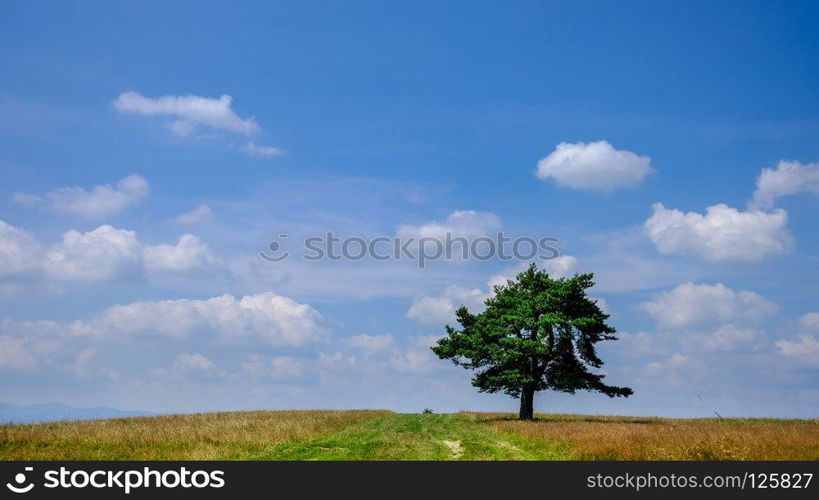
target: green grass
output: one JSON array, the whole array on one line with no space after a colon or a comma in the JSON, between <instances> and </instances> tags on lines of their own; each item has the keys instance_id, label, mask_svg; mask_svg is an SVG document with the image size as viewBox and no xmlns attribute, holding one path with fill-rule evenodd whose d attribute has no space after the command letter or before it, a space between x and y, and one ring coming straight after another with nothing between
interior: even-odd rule
<instances>
[{"instance_id":1,"label":"green grass","mask_svg":"<svg viewBox=\"0 0 819 500\"><path fill-rule=\"evenodd\" d=\"M237 412L116 419L93 421L0 426L0 460L819 460L819 422L807 420L748 419L680 419L571 415L538 415L534 422L521 422L506 414L470 413L444 414L397 414L386 411L340 411L310 410Z\"/></svg>"},{"instance_id":2,"label":"green grass","mask_svg":"<svg viewBox=\"0 0 819 500\"><path fill-rule=\"evenodd\" d=\"M353 425L336 432L303 442L281 443L269 453L256 458L267 460L556 460L573 458L566 447L541 443L533 447L515 434L500 432L482 423L474 415L462 414L391 414Z\"/></svg>"}]
</instances>

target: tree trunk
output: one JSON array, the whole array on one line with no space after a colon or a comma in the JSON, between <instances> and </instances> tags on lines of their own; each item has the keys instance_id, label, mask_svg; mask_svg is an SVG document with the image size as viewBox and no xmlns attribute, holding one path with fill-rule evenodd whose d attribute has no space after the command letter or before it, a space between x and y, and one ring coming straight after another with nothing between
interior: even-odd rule
<instances>
[{"instance_id":1,"label":"tree trunk","mask_svg":"<svg viewBox=\"0 0 819 500\"><path fill-rule=\"evenodd\" d=\"M520 405L519 420L532 420L534 411L533 404L535 391L533 386L527 386L522 389L520 399Z\"/></svg>"}]
</instances>

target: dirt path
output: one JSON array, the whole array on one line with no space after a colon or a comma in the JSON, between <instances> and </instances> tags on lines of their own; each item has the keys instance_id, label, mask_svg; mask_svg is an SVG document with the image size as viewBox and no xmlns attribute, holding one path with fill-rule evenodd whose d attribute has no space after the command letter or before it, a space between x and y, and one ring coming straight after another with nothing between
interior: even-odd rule
<instances>
[{"instance_id":1,"label":"dirt path","mask_svg":"<svg viewBox=\"0 0 819 500\"><path fill-rule=\"evenodd\" d=\"M449 448L452 454L452 458L456 460L461 458L463 455L463 448L460 442L458 441L442 440L443 444Z\"/></svg>"}]
</instances>

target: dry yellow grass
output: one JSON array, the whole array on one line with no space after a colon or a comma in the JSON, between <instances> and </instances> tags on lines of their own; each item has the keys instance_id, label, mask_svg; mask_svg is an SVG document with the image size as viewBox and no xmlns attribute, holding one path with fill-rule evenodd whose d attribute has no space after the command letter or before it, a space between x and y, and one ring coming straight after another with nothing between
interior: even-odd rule
<instances>
[{"instance_id":1,"label":"dry yellow grass","mask_svg":"<svg viewBox=\"0 0 819 500\"><path fill-rule=\"evenodd\" d=\"M562 446L574 459L593 460L819 460L819 422L802 420L756 419L677 419L626 417L602 417L575 415L539 415L535 422L521 422L513 420L507 415L477 414L479 418L501 432L517 435L530 447L548 443Z\"/></svg>"},{"instance_id":2,"label":"dry yellow grass","mask_svg":"<svg viewBox=\"0 0 819 500\"><path fill-rule=\"evenodd\" d=\"M108 420L49 423L45 424L0 426L0 460L172 460L176 459L199 460L244 459L263 455L279 443L308 439L390 413L386 411L353 410L349 411L301 410L297 411L266 411L232 412L114 419Z\"/></svg>"},{"instance_id":3,"label":"dry yellow grass","mask_svg":"<svg viewBox=\"0 0 819 500\"><path fill-rule=\"evenodd\" d=\"M756 419L681 419L563 415L539 415L536 422L518 422L507 414L465 413L449 415L417 415L363 410L341 411L300 410L235 412L132 418L92 421L0 426L0 460L154 460L317 459L358 460L365 459L430 460L452 459L457 448L465 459L584 460L819 460L819 421Z\"/></svg>"}]
</instances>

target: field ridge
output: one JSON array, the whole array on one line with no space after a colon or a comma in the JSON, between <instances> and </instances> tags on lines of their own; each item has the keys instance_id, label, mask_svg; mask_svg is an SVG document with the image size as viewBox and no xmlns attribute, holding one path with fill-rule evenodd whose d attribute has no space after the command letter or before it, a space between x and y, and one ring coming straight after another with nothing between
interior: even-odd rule
<instances>
[{"instance_id":1,"label":"field ridge","mask_svg":"<svg viewBox=\"0 0 819 500\"><path fill-rule=\"evenodd\" d=\"M230 412L0 426L0 459L5 460L819 460L819 423L815 420L742 419L684 419L540 414L535 421L521 423L508 414L466 412L450 414L401 414L383 410L286 410L276 411Z\"/></svg>"}]
</instances>

